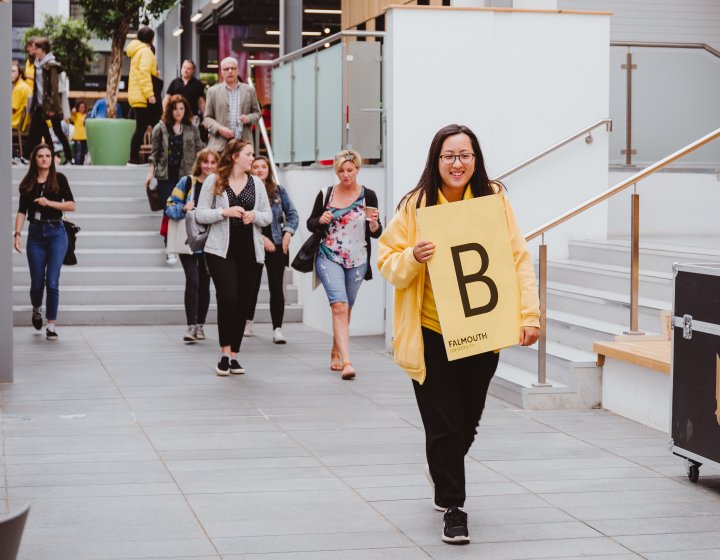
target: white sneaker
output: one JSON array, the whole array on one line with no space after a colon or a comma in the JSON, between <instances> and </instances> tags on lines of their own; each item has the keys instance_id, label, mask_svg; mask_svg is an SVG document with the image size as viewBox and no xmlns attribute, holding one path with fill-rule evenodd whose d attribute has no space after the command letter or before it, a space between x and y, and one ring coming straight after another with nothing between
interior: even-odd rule
<instances>
[{"instance_id":1,"label":"white sneaker","mask_svg":"<svg viewBox=\"0 0 720 560\"><path fill-rule=\"evenodd\" d=\"M253 321L251 320L247 320L246 323L244 330L244 337L252 337L253 335Z\"/></svg>"},{"instance_id":2,"label":"white sneaker","mask_svg":"<svg viewBox=\"0 0 720 560\"><path fill-rule=\"evenodd\" d=\"M198 340L205 340L206 336L204 332L204 326L200 324L199 324L195 326L195 338Z\"/></svg>"},{"instance_id":3,"label":"white sneaker","mask_svg":"<svg viewBox=\"0 0 720 560\"><path fill-rule=\"evenodd\" d=\"M166 256L166 264L170 265L174 265L177 264L177 258L175 254L169 253Z\"/></svg>"},{"instance_id":4,"label":"white sneaker","mask_svg":"<svg viewBox=\"0 0 720 560\"><path fill-rule=\"evenodd\" d=\"M425 474L428 481L432 489L432 495L433 493L432 502L432 507L437 511L443 512L447 510L440 506L435 503L435 486L434 481L430 472L429 465L425 465Z\"/></svg>"},{"instance_id":5,"label":"white sneaker","mask_svg":"<svg viewBox=\"0 0 720 560\"><path fill-rule=\"evenodd\" d=\"M187 344L193 343L197 341L198 339L196 335L196 325L188 325L186 332L182 340Z\"/></svg>"},{"instance_id":6,"label":"white sneaker","mask_svg":"<svg viewBox=\"0 0 720 560\"><path fill-rule=\"evenodd\" d=\"M276 344L286 344L286 340L282 333L281 328L276 328L273 333L273 342Z\"/></svg>"}]
</instances>

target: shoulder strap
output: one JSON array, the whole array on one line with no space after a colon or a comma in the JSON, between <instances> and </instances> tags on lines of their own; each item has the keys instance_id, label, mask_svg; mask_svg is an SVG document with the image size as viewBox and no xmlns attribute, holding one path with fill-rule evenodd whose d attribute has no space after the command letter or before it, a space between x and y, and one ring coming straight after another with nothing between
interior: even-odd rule
<instances>
[{"instance_id":1,"label":"shoulder strap","mask_svg":"<svg viewBox=\"0 0 720 560\"><path fill-rule=\"evenodd\" d=\"M322 189L321 192L323 193L324 203L324 207L327 207L328 204L330 199L333 188L332 184L331 186Z\"/></svg>"}]
</instances>

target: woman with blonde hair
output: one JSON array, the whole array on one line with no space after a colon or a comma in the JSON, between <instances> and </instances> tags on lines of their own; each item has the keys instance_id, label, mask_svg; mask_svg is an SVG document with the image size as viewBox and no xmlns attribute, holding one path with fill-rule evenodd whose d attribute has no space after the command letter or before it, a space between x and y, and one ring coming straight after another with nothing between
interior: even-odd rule
<instances>
[{"instance_id":1,"label":"woman with blonde hair","mask_svg":"<svg viewBox=\"0 0 720 560\"><path fill-rule=\"evenodd\" d=\"M221 156L217 171L205 180L200 195L195 217L199 223L211 225L204 249L207 264L216 289L219 341L222 354L216 368L217 375L242 374L246 372L237 360L258 268L264 263L265 254L262 238L262 227L269 225L273 219L264 184L250 173L254 158L252 144L235 138L228 143Z\"/></svg>"},{"instance_id":2,"label":"woman with blonde hair","mask_svg":"<svg viewBox=\"0 0 720 560\"><path fill-rule=\"evenodd\" d=\"M209 307L210 297L210 279L202 250L191 252L186 243L184 219L187 212L194 209L197 205L202 187L208 176L215 173L220 157L213 149L205 148L198 153L192 172L180 180L173 190L166 204L165 214L175 223L181 234L177 236L169 236L169 243L174 242L179 245L168 248L178 253L185 275L185 285L184 302L187 325L187 329L183 339L186 344L205 339L204 326Z\"/></svg>"},{"instance_id":3,"label":"woman with blonde hair","mask_svg":"<svg viewBox=\"0 0 720 560\"><path fill-rule=\"evenodd\" d=\"M349 380L355 378L356 372L350 360L349 341L349 326L352 308L363 280L370 280L372 276L370 265L371 246L370 238L378 238L383 230L379 220L377 195L374 191L359 184L356 179L361 166L361 156L354 150L343 150L334 157L334 169L340 182L317 194L311 215L307 221L307 228L312 232L319 232L322 236L315 263L315 270L327 294L332 313L333 337L330 370L341 372L342 379Z\"/></svg>"}]
</instances>

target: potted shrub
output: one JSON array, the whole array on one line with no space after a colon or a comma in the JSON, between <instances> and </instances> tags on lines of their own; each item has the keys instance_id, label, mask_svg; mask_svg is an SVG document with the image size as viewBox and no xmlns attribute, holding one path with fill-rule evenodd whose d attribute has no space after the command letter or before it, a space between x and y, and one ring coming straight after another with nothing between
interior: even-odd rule
<instances>
[{"instance_id":1,"label":"potted shrub","mask_svg":"<svg viewBox=\"0 0 720 560\"><path fill-rule=\"evenodd\" d=\"M135 27L140 23L147 24L150 18L155 18L176 4L176 0L80 0L86 22L89 29L102 39L111 39L111 51L106 90L107 119L87 119L88 146L93 164L112 165L123 165L129 160L130 140L135 128L135 121L128 119L117 119L117 100L125 43L131 26Z\"/></svg>"}]
</instances>

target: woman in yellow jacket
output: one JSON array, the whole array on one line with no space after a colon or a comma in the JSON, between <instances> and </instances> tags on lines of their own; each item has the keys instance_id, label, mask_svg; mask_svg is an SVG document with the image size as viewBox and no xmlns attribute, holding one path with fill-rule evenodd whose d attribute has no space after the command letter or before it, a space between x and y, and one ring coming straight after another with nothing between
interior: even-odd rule
<instances>
[{"instance_id":1,"label":"woman in yellow jacket","mask_svg":"<svg viewBox=\"0 0 720 560\"><path fill-rule=\"evenodd\" d=\"M445 512L442 540L452 544L469 543L467 515L462 509L466 497L465 486L464 458L472 445L484 406L489 385L498 363L499 352L489 352L449 362L444 345L433 292L426 264L433 256L435 249L433 241L421 239L416 220L416 208L454 202L480 196L499 194L503 200L520 291L521 309L521 326L518 343L526 346L534 343L539 335L539 305L533 265L525 243L501 184L490 180L485 169L484 159L476 136L468 127L450 124L437 132L431 144L425 168L417 186L401 200L396 214L379 240L378 270L395 287L393 344L395 360L411 377L426 436L427 477L434 489L433 508Z\"/></svg>"},{"instance_id":2,"label":"woman in yellow jacket","mask_svg":"<svg viewBox=\"0 0 720 560\"><path fill-rule=\"evenodd\" d=\"M128 82L128 100L135 113L136 128L131 140L130 163L140 164L139 152L147 127L153 127L158 121L161 115L159 100L155 94L152 77L158 75L156 59L152 45L154 37L154 31L148 27L142 27L138 30L137 39L132 40L126 49L126 54L131 60Z\"/></svg>"}]
</instances>

